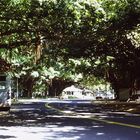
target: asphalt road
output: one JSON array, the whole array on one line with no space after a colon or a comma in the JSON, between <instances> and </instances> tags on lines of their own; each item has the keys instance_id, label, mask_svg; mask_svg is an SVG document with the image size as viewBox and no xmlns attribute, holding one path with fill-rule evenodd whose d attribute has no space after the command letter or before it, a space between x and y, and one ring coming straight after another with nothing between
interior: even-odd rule
<instances>
[{"instance_id":1,"label":"asphalt road","mask_svg":"<svg viewBox=\"0 0 140 140\"><path fill-rule=\"evenodd\" d=\"M13 105L9 113L5 113L1 112L0 115L0 140L4 139L13 140L23 140L27 139L40 140L140 140L140 114L131 114L133 113L115 111L111 108L109 108L95 104L93 104L89 101L77 101L71 100L67 101L51 100L23 100L18 103Z\"/></svg>"}]
</instances>

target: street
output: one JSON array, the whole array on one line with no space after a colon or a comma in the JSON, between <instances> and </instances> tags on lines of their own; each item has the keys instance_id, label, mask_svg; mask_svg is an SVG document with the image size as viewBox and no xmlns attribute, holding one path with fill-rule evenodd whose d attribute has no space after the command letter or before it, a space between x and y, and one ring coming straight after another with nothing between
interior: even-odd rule
<instances>
[{"instance_id":1,"label":"street","mask_svg":"<svg viewBox=\"0 0 140 140\"><path fill-rule=\"evenodd\" d=\"M113 110L109 108L106 108L97 104L94 104L87 100L83 101L79 100L67 100L63 101L59 100L23 100L18 103L12 105L11 111L9 113L5 113L1 112L0 119L0 140L4 139L13 140L33 139L34 140L139 140L140 134L140 115L132 113Z\"/></svg>"}]
</instances>

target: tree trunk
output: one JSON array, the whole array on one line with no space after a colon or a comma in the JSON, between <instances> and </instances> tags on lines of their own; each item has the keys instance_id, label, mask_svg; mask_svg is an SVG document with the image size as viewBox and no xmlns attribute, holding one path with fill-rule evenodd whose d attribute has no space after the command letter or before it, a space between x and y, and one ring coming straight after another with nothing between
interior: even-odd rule
<instances>
[{"instance_id":1,"label":"tree trunk","mask_svg":"<svg viewBox=\"0 0 140 140\"><path fill-rule=\"evenodd\" d=\"M64 90L62 89L66 89L65 88L72 85L73 84L75 83L73 81L65 80L57 78L54 78L54 80L53 78L49 84L48 89L48 96L55 97L56 96L60 96L62 91Z\"/></svg>"},{"instance_id":2,"label":"tree trunk","mask_svg":"<svg viewBox=\"0 0 140 140\"><path fill-rule=\"evenodd\" d=\"M36 65L41 56L42 51L42 47L41 44L37 44L35 50L35 63Z\"/></svg>"},{"instance_id":3,"label":"tree trunk","mask_svg":"<svg viewBox=\"0 0 140 140\"><path fill-rule=\"evenodd\" d=\"M36 36L38 36L38 40L35 45L36 45L35 48L35 64L37 64L38 60L40 60L42 53L42 49L43 41L40 33L38 31L38 35Z\"/></svg>"},{"instance_id":4,"label":"tree trunk","mask_svg":"<svg viewBox=\"0 0 140 140\"><path fill-rule=\"evenodd\" d=\"M23 81L23 90L24 88L23 92L23 96L26 97L31 98L32 97L33 87L35 83L35 79L33 77L29 77ZM25 78L25 77L24 76L24 78Z\"/></svg>"}]
</instances>

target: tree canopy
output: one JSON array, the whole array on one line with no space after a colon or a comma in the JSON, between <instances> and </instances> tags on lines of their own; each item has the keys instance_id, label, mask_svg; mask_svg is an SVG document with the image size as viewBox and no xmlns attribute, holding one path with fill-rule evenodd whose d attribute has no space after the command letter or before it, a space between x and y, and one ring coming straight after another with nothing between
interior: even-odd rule
<instances>
[{"instance_id":1,"label":"tree canopy","mask_svg":"<svg viewBox=\"0 0 140 140\"><path fill-rule=\"evenodd\" d=\"M94 76L105 79L109 82L111 82L114 88L125 87L131 87L136 79L139 82L140 76L138 69L140 65L139 56L140 49L139 45L140 39L140 4L139 0L64 0L0 0L0 47L1 57L9 62L13 65L13 69L12 69L17 77L25 76L28 77L33 77L37 80L36 72L38 72L40 77L51 80L56 77L64 79L75 79L75 81L79 74L80 81L83 76ZM126 85L123 84L125 80Z\"/></svg>"}]
</instances>

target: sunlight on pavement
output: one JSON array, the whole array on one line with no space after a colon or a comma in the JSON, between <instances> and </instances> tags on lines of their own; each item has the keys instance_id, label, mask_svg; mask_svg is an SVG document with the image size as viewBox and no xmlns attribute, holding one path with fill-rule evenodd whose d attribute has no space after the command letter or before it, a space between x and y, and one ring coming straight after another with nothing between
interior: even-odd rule
<instances>
[{"instance_id":1,"label":"sunlight on pavement","mask_svg":"<svg viewBox=\"0 0 140 140\"><path fill-rule=\"evenodd\" d=\"M99 132L95 135L104 135L104 133L99 133Z\"/></svg>"},{"instance_id":2,"label":"sunlight on pavement","mask_svg":"<svg viewBox=\"0 0 140 140\"><path fill-rule=\"evenodd\" d=\"M61 111L64 113L70 113L70 114L75 112L68 110L66 111Z\"/></svg>"},{"instance_id":3,"label":"sunlight on pavement","mask_svg":"<svg viewBox=\"0 0 140 140\"><path fill-rule=\"evenodd\" d=\"M19 110L22 111L20 110L24 111L28 111L39 110L38 108L34 109L36 108L30 108L32 107L28 108L24 108ZM16 111L19 111L18 107L17 109L15 108L10 110L14 112Z\"/></svg>"},{"instance_id":4,"label":"sunlight on pavement","mask_svg":"<svg viewBox=\"0 0 140 140\"><path fill-rule=\"evenodd\" d=\"M101 125L94 125L96 126L91 126L94 128L105 127Z\"/></svg>"},{"instance_id":5,"label":"sunlight on pavement","mask_svg":"<svg viewBox=\"0 0 140 140\"><path fill-rule=\"evenodd\" d=\"M81 131L85 129L82 127L76 127L70 126L58 127L58 125L47 125L47 126L43 128L44 127L0 127L0 133L1 131L0 138L5 138L3 139L8 138L10 140L26 140L24 139L30 140L28 139L37 140L52 140L56 139L61 140L78 140L80 139L80 135L71 136L70 132L75 133L77 133L77 131Z\"/></svg>"}]
</instances>

